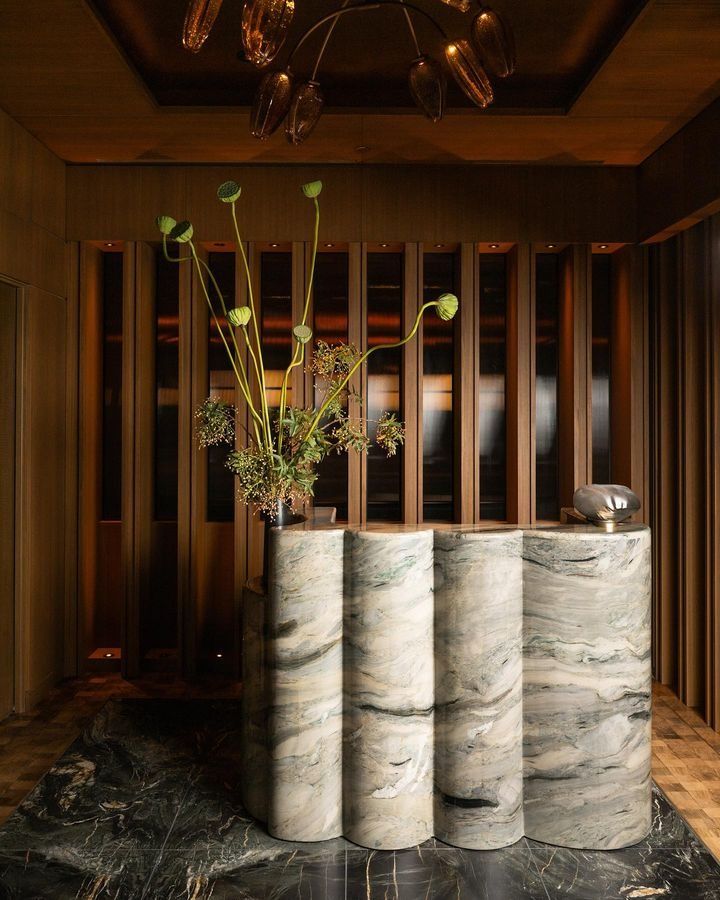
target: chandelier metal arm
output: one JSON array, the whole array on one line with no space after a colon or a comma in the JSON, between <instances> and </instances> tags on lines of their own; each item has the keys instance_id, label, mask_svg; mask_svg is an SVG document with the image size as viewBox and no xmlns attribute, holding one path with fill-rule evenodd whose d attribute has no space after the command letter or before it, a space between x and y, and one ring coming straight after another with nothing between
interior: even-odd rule
<instances>
[{"instance_id":1,"label":"chandelier metal arm","mask_svg":"<svg viewBox=\"0 0 720 900\"><path fill-rule=\"evenodd\" d=\"M339 20L339 16L335 15L324 38L319 52L316 61L311 78L311 81L315 81L317 77L317 73L327 46L335 28ZM350 4L351 0L344 0L341 9L342 11Z\"/></svg>"},{"instance_id":2,"label":"chandelier metal arm","mask_svg":"<svg viewBox=\"0 0 720 900\"><path fill-rule=\"evenodd\" d=\"M289 55L288 59L287 68L291 69L292 62L297 52L309 37L319 28L328 22L333 21L333 26L328 32L321 48L320 54L313 73L313 79L315 78L320 61L338 18L344 14L379 9L386 6L398 6L404 9L419 56L419 47L408 11L411 10L429 21L439 33L445 42L448 38L444 30L434 18L424 10L404 0L372 0L372 2L365 2L349 5L323 17L311 26L298 40Z\"/></svg>"}]
</instances>

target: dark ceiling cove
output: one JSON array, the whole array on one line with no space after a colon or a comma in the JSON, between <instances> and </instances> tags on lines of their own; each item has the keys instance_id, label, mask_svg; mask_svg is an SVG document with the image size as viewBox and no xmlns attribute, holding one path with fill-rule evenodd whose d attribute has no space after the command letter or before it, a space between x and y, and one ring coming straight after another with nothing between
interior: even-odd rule
<instances>
[{"instance_id":1,"label":"dark ceiling cove","mask_svg":"<svg viewBox=\"0 0 720 900\"><path fill-rule=\"evenodd\" d=\"M182 0L94 0L93 7L161 106L250 106L261 73L239 58L241 0L224 0L217 22L203 49L194 55L183 48L180 40L186 5ZM644 6L647 0L498 0L491 4L515 30L518 66L514 75L496 86L496 99L492 113L518 111L566 112ZM339 22L325 55L319 77L328 107L338 109L415 109L407 88L407 71L415 52L400 9L392 6L351 15ZM318 19L341 5L324 0L298 0L290 36L272 68L282 67L298 38ZM466 35L474 13L462 14L438 0L417 0L415 4L434 16L452 38ZM300 76L310 73L322 36L320 30L307 41L295 59L294 69ZM416 25L422 50L442 59L438 33L419 16ZM469 108L469 103L449 78L447 107Z\"/></svg>"}]
</instances>

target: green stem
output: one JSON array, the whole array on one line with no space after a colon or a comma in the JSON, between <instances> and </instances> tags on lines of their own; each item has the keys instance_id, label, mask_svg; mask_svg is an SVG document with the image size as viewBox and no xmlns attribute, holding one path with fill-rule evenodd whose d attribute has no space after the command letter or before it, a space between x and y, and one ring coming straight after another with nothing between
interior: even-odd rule
<instances>
[{"instance_id":1,"label":"green stem","mask_svg":"<svg viewBox=\"0 0 720 900\"><path fill-rule=\"evenodd\" d=\"M255 409L251 399L250 384L235 334L235 329L228 323L228 327L237 359L240 365L245 384L241 384L246 401L254 414L257 420L262 423L260 416ZM214 287L219 300L224 315L227 321L227 309L222 292L216 279L210 267L202 260L197 260L207 273ZM251 348L248 343L248 348L251 354L256 372L258 368L257 361ZM260 439L257 444L261 444Z\"/></svg>"},{"instance_id":2,"label":"green stem","mask_svg":"<svg viewBox=\"0 0 720 900\"><path fill-rule=\"evenodd\" d=\"M267 434L268 447L271 447L272 437L269 412L266 393L266 384L262 350L255 306L251 275L248 261L243 242L240 235L236 211L236 203L232 202L231 207L232 215L238 248L240 252L245 271L249 303L256 346L257 357L252 353L261 395L261 408ZM250 344L248 340L248 347L250 350Z\"/></svg>"},{"instance_id":3,"label":"green stem","mask_svg":"<svg viewBox=\"0 0 720 900\"><path fill-rule=\"evenodd\" d=\"M314 196L315 219L313 247L309 277L307 283L305 300L301 325L306 325L312 293L319 237L320 209L318 199ZM306 345L298 343L296 347L291 361L284 375L281 389L279 413L280 422L284 420L288 382L292 369L303 364ZM278 452L282 449L282 426L279 433ZM299 349L299 359L296 358Z\"/></svg>"},{"instance_id":4,"label":"green stem","mask_svg":"<svg viewBox=\"0 0 720 900\"><path fill-rule=\"evenodd\" d=\"M325 400L316 414L309 427L302 441L307 440L317 427L328 405L338 396L361 365L374 353L379 350L400 348L414 337L416 333L425 310L439 304L436 300L424 304L419 311L412 329L404 338L397 342L378 345L366 351L354 365L332 393Z\"/></svg>"},{"instance_id":5,"label":"green stem","mask_svg":"<svg viewBox=\"0 0 720 900\"><path fill-rule=\"evenodd\" d=\"M226 339L220 322L218 318L206 287L202 275L202 269L193 244L190 242L192 254L192 258L195 264L200 283L209 309L214 320L237 380L240 386L252 415L260 421L260 419L251 402L249 392L249 387L244 384L240 372L237 367L234 356ZM242 363L238 356L238 362Z\"/></svg>"}]
</instances>

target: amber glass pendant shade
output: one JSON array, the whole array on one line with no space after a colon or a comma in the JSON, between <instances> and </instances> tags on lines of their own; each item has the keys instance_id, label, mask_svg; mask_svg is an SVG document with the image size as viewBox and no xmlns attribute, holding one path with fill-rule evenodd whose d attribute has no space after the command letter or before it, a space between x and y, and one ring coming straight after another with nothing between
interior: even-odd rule
<instances>
[{"instance_id":1,"label":"amber glass pendant shade","mask_svg":"<svg viewBox=\"0 0 720 900\"><path fill-rule=\"evenodd\" d=\"M494 98L492 86L478 56L470 43L466 40L459 40L448 44L445 49L446 59L454 77L459 85L470 100L478 106L484 108L491 104Z\"/></svg>"},{"instance_id":2,"label":"amber glass pendant shade","mask_svg":"<svg viewBox=\"0 0 720 900\"><path fill-rule=\"evenodd\" d=\"M293 91L293 83L291 75L285 71L268 73L262 78L256 93L251 113L251 132L254 137L263 140L269 138L277 129L285 117L291 104Z\"/></svg>"},{"instance_id":3,"label":"amber glass pendant shade","mask_svg":"<svg viewBox=\"0 0 720 900\"><path fill-rule=\"evenodd\" d=\"M319 121L324 105L324 98L318 83L313 81L308 81L298 86L292 98L286 121L286 137L291 144L298 145L307 139Z\"/></svg>"},{"instance_id":4,"label":"amber glass pendant shade","mask_svg":"<svg viewBox=\"0 0 720 900\"><path fill-rule=\"evenodd\" d=\"M242 15L242 42L246 58L255 66L262 67L268 64L274 59L284 42L294 14L295 0L245 0Z\"/></svg>"},{"instance_id":5,"label":"amber glass pendant shade","mask_svg":"<svg viewBox=\"0 0 720 900\"><path fill-rule=\"evenodd\" d=\"M210 33L222 4L222 0L190 0L187 10L184 25L182 40L184 47L193 52L199 51Z\"/></svg>"},{"instance_id":6,"label":"amber glass pendant shade","mask_svg":"<svg viewBox=\"0 0 720 900\"><path fill-rule=\"evenodd\" d=\"M454 8L462 12L467 12L470 8L471 4L471 0L442 0L445 4Z\"/></svg>"},{"instance_id":7,"label":"amber glass pendant shade","mask_svg":"<svg viewBox=\"0 0 720 900\"><path fill-rule=\"evenodd\" d=\"M482 59L484 66L490 73L500 77L507 77L513 73L516 63L514 41L513 35L511 30L496 12L488 7L483 7L474 19L471 28L472 39Z\"/></svg>"},{"instance_id":8,"label":"amber glass pendant shade","mask_svg":"<svg viewBox=\"0 0 720 900\"><path fill-rule=\"evenodd\" d=\"M429 56L423 55L414 60L410 68L408 76L409 89L416 104L426 117L437 123L442 117L444 108L446 84L444 74L439 64Z\"/></svg>"}]
</instances>

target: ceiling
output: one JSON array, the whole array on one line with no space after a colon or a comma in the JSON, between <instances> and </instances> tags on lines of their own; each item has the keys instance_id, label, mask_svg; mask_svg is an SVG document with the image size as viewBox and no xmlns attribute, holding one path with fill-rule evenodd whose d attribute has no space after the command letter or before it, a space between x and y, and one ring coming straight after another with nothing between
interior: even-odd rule
<instances>
[{"instance_id":1,"label":"ceiling","mask_svg":"<svg viewBox=\"0 0 720 900\"><path fill-rule=\"evenodd\" d=\"M259 74L238 57L240 0L226 0L213 33L199 55L182 50L179 37L186 4L181 0L73 0L37 0L25 5L0 0L0 106L58 155L69 162L240 163L244 162L497 163L637 165L720 94L720 2L713 0L494 0L493 4L514 27L518 52L518 72L497 88L497 104L485 111L469 107L453 87L444 121L434 125L415 112L408 99L405 74L412 49L402 21L389 9L354 14L339 26L320 72L328 106L313 136L298 148L289 146L281 132L261 143L248 134L248 109ZM453 35L466 30L469 19L437 0L415 0ZM326 0L296 0L297 14L286 52L307 24L337 5ZM310 41L298 55L297 72L307 72L315 53ZM423 25L418 32L423 48L438 53L433 33Z\"/></svg>"},{"instance_id":2,"label":"ceiling","mask_svg":"<svg viewBox=\"0 0 720 900\"><path fill-rule=\"evenodd\" d=\"M148 2L144 0L93 0L93 5L160 105L187 106L251 106L259 76L257 69L237 55L242 55L239 29L242 0L225 0L210 36L199 54L187 52L180 42L186 3ZM647 0L606 0L602 2L493 0L494 8L513 26L519 63L514 77L495 82L495 109L565 111L643 7ZM389 6L341 18L323 56L320 79L329 109L414 108L407 86L407 67L416 54L401 9ZM295 16L286 43L271 68L284 68L293 47L308 28L341 3L324 0L297 0ZM467 37L474 12L464 14L437 0L416 0L417 6L431 15L450 37ZM422 51L442 60L442 36L420 15L412 16ZM310 73L326 31L319 29L301 48L292 67L299 75ZM471 103L450 79L448 107L471 108Z\"/></svg>"}]
</instances>

